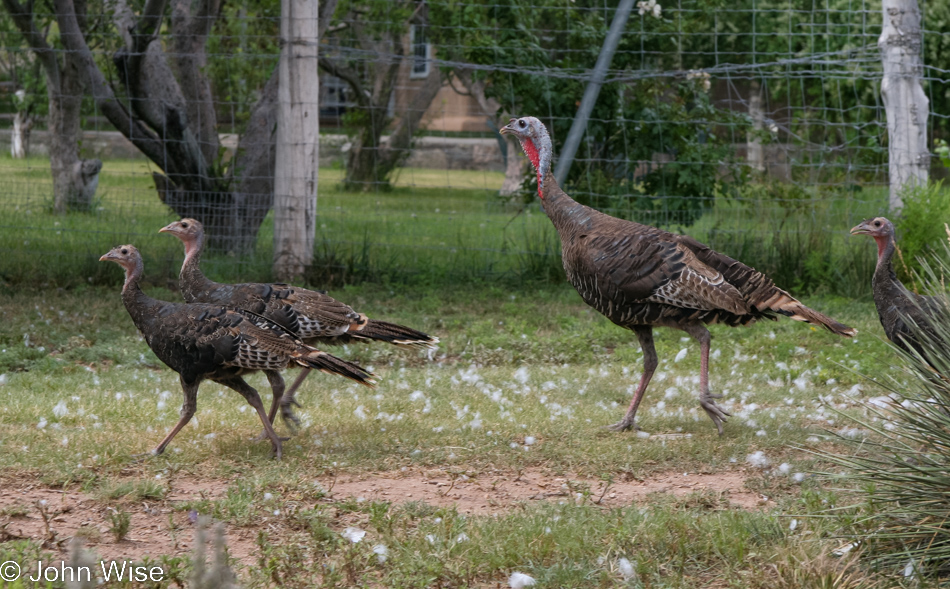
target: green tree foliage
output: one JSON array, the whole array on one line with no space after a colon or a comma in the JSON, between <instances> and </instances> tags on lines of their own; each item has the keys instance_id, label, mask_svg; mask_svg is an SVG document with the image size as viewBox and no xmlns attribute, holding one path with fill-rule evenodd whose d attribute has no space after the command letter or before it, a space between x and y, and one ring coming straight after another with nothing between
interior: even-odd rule
<instances>
[{"instance_id":1,"label":"green tree foliage","mask_svg":"<svg viewBox=\"0 0 950 589\"><path fill-rule=\"evenodd\" d=\"M628 79L605 83L596 103L581 146L567 179L566 188L581 202L650 223L688 225L698 217L721 187L719 167L731 156L731 132L747 123L743 116L715 108L709 98L707 78L687 76L683 69L682 40L709 27L708 18L696 11L680 13L676 18L633 13L610 69L631 73ZM587 83L585 73L595 65L617 2L553 0L540 7L528 0L477 3L448 0L430 5L431 26L440 58L474 65L473 77L484 80L490 94L510 113L542 117L551 132L557 153L562 148ZM686 4L707 11L722 5L721 0L695 0ZM480 69L476 66L501 66L497 69ZM551 76L553 70L567 75Z\"/></svg>"},{"instance_id":2,"label":"green tree foliage","mask_svg":"<svg viewBox=\"0 0 950 589\"><path fill-rule=\"evenodd\" d=\"M224 2L208 41L208 72L212 86L212 92L216 99L219 125L230 125L235 132L241 132L249 119L251 110L278 61L279 54L280 0L242 0L238 2Z\"/></svg>"}]
</instances>

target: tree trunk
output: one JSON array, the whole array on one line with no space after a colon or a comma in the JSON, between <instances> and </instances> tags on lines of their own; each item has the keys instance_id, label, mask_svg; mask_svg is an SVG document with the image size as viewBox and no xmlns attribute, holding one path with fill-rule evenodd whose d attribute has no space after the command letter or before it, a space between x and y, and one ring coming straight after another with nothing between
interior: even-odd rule
<instances>
[{"instance_id":1,"label":"tree trunk","mask_svg":"<svg viewBox=\"0 0 950 589\"><path fill-rule=\"evenodd\" d=\"M383 74L378 76L372 93L365 103L360 105L367 120L360 128L347 155L346 173L343 183L344 189L368 191L389 185L387 177L382 173L381 160L382 153L381 136L388 123L387 111L395 85L399 61L395 58L391 64L386 65ZM360 86L358 92L354 87L354 93L366 93Z\"/></svg>"},{"instance_id":2,"label":"tree trunk","mask_svg":"<svg viewBox=\"0 0 950 589\"><path fill-rule=\"evenodd\" d=\"M54 89L47 80L49 91L49 99L48 130L50 139L49 152L53 183L55 212L64 214L67 210L89 212L92 208L102 163L99 159L83 160L79 156L82 86L78 69L71 56L67 54L65 58L65 66L60 73L60 87Z\"/></svg>"},{"instance_id":3,"label":"tree trunk","mask_svg":"<svg viewBox=\"0 0 950 589\"><path fill-rule=\"evenodd\" d=\"M276 163L274 185L274 256L273 271L278 280L291 281L302 276L306 268L311 264L313 255L319 158L318 53L318 4L312 0L282 0L281 15L281 38L282 42L279 71L277 119Z\"/></svg>"},{"instance_id":4,"label":"tree trunk","mask_svg":"<svg viewBox=\"0 0 950 589\"><path fill-rule=\"evenodd\" d=\"M171 15L171 65L181 89L190 126L197 137L199 147L206 162L215 162L219 156L220 143L210 81L206 73L207 65L206 44L212 26L220 8L220 0L173 0Z\"/></svg>"},{"instance_id":5,"label":"tree trunk","mask_svg":"<svg viewBox=\"0 0 950 589\"><path fill-rule=\"evenodd\" d=\"M67 52L62 56L62 65L55 52L46 39L47 31L41 32L35 25L32 2L26 8L15 0L2 0L4 6L41 65L46 82L49 106L48 124L50 161L53 184L53 208L56 213L64 213L68 210L89 211L92 207L102 163L98 159L82 160L79 156L80 111L82 96L82 73L79 58L75 53ZM73 30L80 34L85 29L86 11L85 0L79 0L71 6Z\"/></svg>"},{"instance_id":6,"label":"tree trunk","mask_svg":"<svg viewBox=\"0 0 950 589\"><path fill-rule=\"evenodd\" d=\"M406 111L402 113L392 131L379 159L377 173L383 178L388 179L393 170L404 162L410 154L413 138L420 128L421 121L442 86L440 71L437 67L431 66L429 74L422 86L417 89Z\"/></svg>"},{"instance_id":7,"label":"tree trunk","mask_svg":"<svg viewBox=\"0 0 950 589\"><path fill-rule=\"evenodd\" d=\"M505 176L502 185L499 190L499 195L504 196L514 196L518 194L520 190L526 174L527 159L521 159L517 156L520 151L520 146L512 136L506 136L507 146L506 165Z\"/></svg>"},{"instance_id":8,"label":"tree trunk","mask_svg":"<svg viewBox=\"0 0 950 589\"><path fill-rule=\"evenodd\" d=\"M878 44L882 52L883 72L881 91L887 119L889 151L890 209L895 212L902 208L902 193L907 187L926 186L929 172L930 156L927 146L927 120L929 112L929 101L921 85L923 66L921 55L921 18L917 0L882 0L883 25Z\"/></svg>"},{"instance_id":9,"label":"tree trunk","mask_svg":"<svg viewBox=\"0 0 950 589\"><path fill-rule=\"evenodd\" d=\"M476 79L472 74L472 70L460 69L455 70L456 76L466 89L467 94L475 99L484 114L491 120L496 131L508 122L509 115L501 111L501 105L496 99L486 97L484 81ZM527 159L522 159L517 156L521 149L514 136L502 136L502 140L507 141L505 178L498 193L503 196L514 196L519 192L527 171Z\"/></svg>"},{"instance_id":10,"label":"tree trunk","mask_svg":"<svg viewBox=\"0 0 950 589\"><path fill-rule=\"evenodd\" d=\"M765 127L764 120L764 113L762 107L762 88L761 83L757 80L751 80L750 87L748 112L752 122L751 129L747 134L747 163L753 169L762 173L765 169L763 148L761 138L761 133Z\"/></svg>"},{"instance_id":11,"label":"tree trunk","mask_svg":"<svg viewBox=\"0 0 950 589\"><path fill-rule=\"evenodd\" d=\"M11 156L15 159L25 159L29 154L29 148L30 136L34 121L33 117L25 111L17 111L13 121L13 127L11 137Z\"/></svg>"}]
</instances>

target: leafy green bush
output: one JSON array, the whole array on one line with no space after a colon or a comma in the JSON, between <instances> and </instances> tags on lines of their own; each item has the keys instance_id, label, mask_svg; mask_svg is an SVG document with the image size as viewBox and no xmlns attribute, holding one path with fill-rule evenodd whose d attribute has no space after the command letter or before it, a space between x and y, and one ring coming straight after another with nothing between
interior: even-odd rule
<instances>
[{"instance_id":1,"label":"leafy green bush","mask_svg":"<svg viewBox=\"0 0 950 589\"><path fill-rule=\"evenodd\" d=\"M903 207L899 215L893 220L898 233L898 242L900 250L900 258L895 261L895 269L901 279L906 282L913 281L913 275L921 270L919 256L935 256L944 250L941 246L948 237L945 224L950 222L950 191L944 188L941 181L923 187L917 187L907 190L903 195Z\"/></svg>"}]
</instances>

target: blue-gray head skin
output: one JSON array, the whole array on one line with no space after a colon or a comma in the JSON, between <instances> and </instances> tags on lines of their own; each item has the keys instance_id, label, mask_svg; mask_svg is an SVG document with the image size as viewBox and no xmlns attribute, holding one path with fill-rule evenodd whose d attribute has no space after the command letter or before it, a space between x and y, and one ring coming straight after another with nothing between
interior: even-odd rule
<instances>
[{"instance_id":1,"label":"blue-gray head skin","mask_svg":"<svg viewBox=\"0 0 950 589\"><path fill-rule=\"evenodd\" d=\"M503 135L513 135L518 139L524 152L528 157L537 172L539 197L543 198L542 192L544 177L550 170L553 154L553 146L549 135L544 125L536 117L526 116L528 117L513 118L499 131Z\"/></svg>"}]
</instances>

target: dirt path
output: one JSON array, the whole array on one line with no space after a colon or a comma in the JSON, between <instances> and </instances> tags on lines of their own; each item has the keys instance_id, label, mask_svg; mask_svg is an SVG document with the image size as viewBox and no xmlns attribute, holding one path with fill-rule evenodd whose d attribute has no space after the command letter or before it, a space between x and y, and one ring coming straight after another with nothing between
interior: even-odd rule
<instances>
[{"instance_id":1,"label":"dirt path","mask_svg":"<svg viewBox=\"0 0 950 589\"><path fill-rule=\"evenodd\" d=\"M553 476L537 469L515 472L484 473L474 477L433 470L330 476L318 479L328 494L313 503L329 505L348 499L402 503L419 500L435 506L454 506L462 513L481 515L504 513L520 504L541 502L592 502L606 508L645 503L651 493L662 493L683 496L696 492L709 492L719 495L719 504L744 509L754 509L769 505L768 499L744 489L746 474L740 471L715 474L671 473L656 475L642 481L613 482L605 489L603 480ZM213 500L224 496L232 481L180 476L171 481L169 491L163 499L133 502L103 500L77 490L52 489L37 483L34 478L0 476L0 541L18 538L28 538L45 543L47 549L64 555L69 539L78 533L93 552L107 560L140 560L146 556L191 554L194 539L195 515L181 509L183 502L205 498ZM255 541L258 531L265 529L278 538L289 529L279 517L267 517L253 527L226 526L229 554L246 565L255 563L257 550ZM110 504L122 503L122 509L132 516L127 537L117 543L110 532Z\"/></svg>"}]
</instances>

